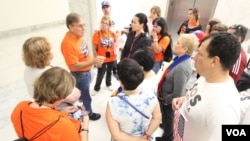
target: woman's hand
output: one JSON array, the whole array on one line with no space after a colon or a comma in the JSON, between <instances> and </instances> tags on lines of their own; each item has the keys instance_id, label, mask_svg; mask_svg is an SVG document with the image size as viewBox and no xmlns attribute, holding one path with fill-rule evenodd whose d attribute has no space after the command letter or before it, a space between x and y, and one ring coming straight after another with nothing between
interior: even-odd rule
<instances>
[{"instance_id":1,"label":"woman's hand","mask_svg":"<svg viewBox=\"0 0 250 141\"><path fill-rule=\"evenodd\" d=\"M156 31L154 29L151 31L151 35L153 38L153 40L157 39L158 41L157 37L158 39Z\"/></svg>"}]
</instances>

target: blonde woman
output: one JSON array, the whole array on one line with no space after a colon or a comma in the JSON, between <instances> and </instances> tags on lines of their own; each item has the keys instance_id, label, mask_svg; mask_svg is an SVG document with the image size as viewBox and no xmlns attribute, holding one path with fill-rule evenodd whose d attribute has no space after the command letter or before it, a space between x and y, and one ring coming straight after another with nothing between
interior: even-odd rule
<instances>
[{"instance_id":1,"label":"blonde woman","mask_svg":"<svg viewBox=\"0 0 250 141\"><path fill-rule=\"evenodd\" d=\"M48 40L44 37L40 37L38 36L36 37L31 37L24 42L23 47L23 60L26 66L24 72L24 81L25 81L29 96L33 98L33 86L35 79L36 79L45 71L50 68L51 68L51 61L53 57L53 54L51 50L52 47Z\"/></svg>"},{"instance_id":2,"label":"blonde woman","mask_svg":"<svg viewBox=\"0 0 250 141\"><path fill-rule=\"evenodd\" d=\"M44 72L34 83L34 101L23 101L18 104L14 109L11 115L11 120L17 134L19 138L25 138L28 140L64 141L70 141L68 140L79 141L88 141L88 133L89 119L88 115L84 116L83 121L75 120L77 119L70 118L66 112L61 112L55 109L63 100L73 93L75 88L76 82L73 76L66 70L59 67L52 67Z\"/></svg>"},{"instance_id":3,"label":"blonde woman","mask_svg":"<svg viewBox=\"0 0 250 141\"><path fill-rule=\"evenodd\" d=\"M150 16L148 18L148 25L147 23L149 30L149 32L151 32L153 28L153 22L156 18L161 16L161 10L159 6L153 6L150 10Z\"/></svg>"},{"instance_id":4,"label":"blonde woman","mask_svg":"<svg viewBox=\"0 0 250 141\"><path fill-rule=\"evenodd\" d=\"M100 90L101 88L101 84L105 74L106 72L106 84L107 88L111 91L114 89L111 82L111 77L113 66L117 58L116 59L115 47L115 43L117 39L117 37L115 33L110 30L112 23L112 22L109 16L103 16L101 20L101 25L100 30L96 31L94 34L92 38L93 49L93 53L95 57L98 56L105 56L104 63L100 66L98 68L96 80L94 88L94 93L91 95L93 96L97 94Z\"/></svg>"},{"instance_id":5,"label":"blonde woman","mask_svg":"<svg viewBox=\"0 0 250 141\"><path fill-rule=\"evenodd\" d=\"M173 124L174 112L172 109L172 102L173 98L179 97L184 95L186 91L186 85L192 73L192 63L191 56L193 52L197 47L199 43L198 39L195 35L191 34L181 34L178 40L173 49L173 50L176 55L177 56L173 59L173 63L168 67L168 74L167 72L163 78L164 78L163 83L160 89L158 88L159 97L161 106L162 116L162 125L164 132L162 136L163 137L158 137L157 136L156 141L168 141L173 140Z\"/></svg>"}]
</instances>

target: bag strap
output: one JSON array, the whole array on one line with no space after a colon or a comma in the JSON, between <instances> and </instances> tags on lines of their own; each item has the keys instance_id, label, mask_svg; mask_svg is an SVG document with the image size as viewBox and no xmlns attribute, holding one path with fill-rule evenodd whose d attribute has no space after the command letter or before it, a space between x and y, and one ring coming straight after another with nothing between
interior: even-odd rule
<instances>
[{"instance_id":1,"label":"bag strap","mask_svg":"<svg viewBox=\"0 0 250 141\"><path fill-rule=\"evenodd\" d=\"M24 131L22 119L22 110L20 113L20 119L22 132L22 137L25 138L24 135Z\"/></svg>"},{"instance_id":2,"label":"bag strap","mask_svg":"<svg viewBox=\"0 0 250 141\"><path fill-rule=\"evenodd\" d=\"M139 110L126 99L125 98L124 96L118 96L119 98L123 100L130 106L134 109L144 117L147 119L148 119L150 118Z\"/></svg>"},{"instance_id":3,"label":"bag strap","mask_svg":"<svg viewBox=\"0 0 250 141\"><path fill-rule=\"evenodd\" d=\"M59 121L61 116L59 116L57 120L54 121L45 127L34 135L30 140L30 141L34 140L43 134L53 126Z\"/></svg>"},{"instance_id":4,"label":"bag strap","mask_svg":"<svg viewBox=\"0 0 250 141\"><path fill-rule=\"evenodd\" d=\"M28 140L30 141L34 140L43 134L53 126L59 121L61 116L59 116L57 120L54 121L39 131L32 137ZM20 115L21 125L23 138L25 138L24 133L23 123L22 118L22 112L21 110Z\"/></svg>"}]
</instances>

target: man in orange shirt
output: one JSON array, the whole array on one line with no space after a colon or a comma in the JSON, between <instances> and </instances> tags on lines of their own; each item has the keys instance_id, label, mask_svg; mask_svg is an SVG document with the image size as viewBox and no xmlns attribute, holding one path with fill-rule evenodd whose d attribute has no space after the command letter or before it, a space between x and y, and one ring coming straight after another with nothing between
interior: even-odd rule
<instances>
[{"instance_id":1,"label":"man in orange shirt","mask_svg":"<svg viewBox=\"0 0 250 141\"><path fill-rule=\"evenodd\" d=\"M64 57L66 63L71 73L75 78L77 83L76 82L76 86L81 92L80 100L82 100L84 105L86 109L89 113L89 119L92 120L96 120L100 119L101 115L97 113L93 113L92 110L91 103L92 99L91 99L89 90L91 78L91 75L90 70L93 64L96 64L97 66L101 66L104 61L105 57L103 56L97 56L94 58L91 56L89 48L85 42L83 40L85 29L85 24L83 20L79 14L75 13L70 13L66 18L66 23L67 27L69 30L66 34L61 44L61 50Z\"/></svg>"}]
</instances>

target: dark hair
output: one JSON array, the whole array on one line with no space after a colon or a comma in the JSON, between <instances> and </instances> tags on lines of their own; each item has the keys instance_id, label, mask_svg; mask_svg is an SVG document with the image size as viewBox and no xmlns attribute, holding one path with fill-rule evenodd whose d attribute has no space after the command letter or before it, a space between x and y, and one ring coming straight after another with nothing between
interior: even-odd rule
<instances>
[{"instance_id":1,"label":"dark hair","mask_svg":"<svg viewBox=\"0 0 250 141\"><path fill-rule=\"evenodd\" d=\"M140 49L133 53L131 58L138 62L140 66L141 65L142 66L144 71L148 71L152 70L155 62L154 56L151 49L149 48L151 47L144 47Z\"/></svg>"},{"instance_id":2,"label":"dark hair","mask_svg":"<svg viewBox=\"0 0 250 141\"><path fill-rule=\"evenodd\" d=\"M234 29L235 30L234 34L237 36L241 37L242 38L241 41L242 43L244 41L248 30L248 28L243 25L239 24L237 24L230 26L229 29Z\"/></svg>"},{"instance_id":3,"label":"dark hair","mask_svg":"<svg viewBox=\"0 0 250 141\"><path fill-rule=\"evenodd\" d=\"M210 58L216 56L217 56L220 58L220 62L224 70L228 70L234 65L240 54L241 50L241 45L238 40L233 34L225 32L220 32L212 34L211 34L203 39L201 43L201 45L204 41L209 40L211 40L210 41L206 49Z\"/></svg>"},{"instance_id":4,"label":"dark hair","mask_svg":"<svg viewBox=\"0 0 250 141\"><path fill-rule=\"evenodd\" d=\"M157 17L154 21L153 19L153 25L156 24L161 27L160 35L163 37L166 36L170 37L170 34L168 32L168 27L165 19L161 17Z\"/></svg>"},{"instance_id":5,"label":"dark hair","mask_svg":"<svg viewBox=\"0 0 250 141\"><path fill-rule=\"evenodd\" d=\"M192 11L194 16L195 16L196 21L200 20L199 19L199 10L196 8L189 8L191 9L188 9Z\"/></svg>"},{"instance_id":6,"label":"dark hair","mask_svg":"<svg viewBox=\"0 0 250 141\"><path fill-rule=\"evenodd\" d=\"M125 90L133 90L137 88L143 80L144 79L144 75L140 65L133 59L128 58L124 58L118 63L117 68L117 72L120 80L123 85Z\"/></svg>"},{"instance_id":7,"label":"dark hair","mask_svg":"<svg viewBox=\"0 0 250 141\"><path fill-rule=\"evenodd\" d=\"M138 13L134 16L138 17L139 21L139 23L144 25L144 29L143 27L145 33L148 33L149 31L147 24L148 20L147 21L147 16L143 13Z\"/></svg>"},{"instance_id":8,"label":"dark hair","mask_svg":"<svg viewBox=\"0 0 250 141\"><path fill-rule=\"evenodd\" d=\"M75 13L71 13L67 15L66 20L66 25L69 30L69 25L73 25L72 24L79 21L81 17L79 14Z\"/></svg>"}]
</instances>

